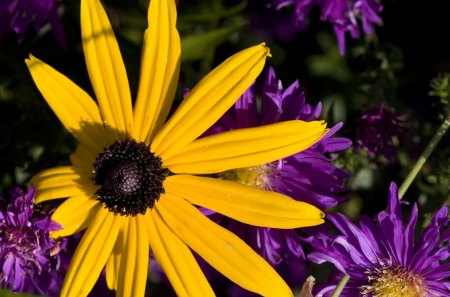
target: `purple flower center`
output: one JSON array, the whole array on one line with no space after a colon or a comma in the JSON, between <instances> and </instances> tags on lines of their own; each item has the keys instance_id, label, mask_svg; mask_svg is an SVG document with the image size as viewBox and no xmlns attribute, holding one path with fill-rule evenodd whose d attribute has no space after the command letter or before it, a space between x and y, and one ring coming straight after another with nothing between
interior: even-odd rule
<instances>
[{"instance_id":1,"label":"purple flower center","mask_svg":"<svg viewBox=\"0 0 450 297\"><path fill-rule=\"evenodd\" d=\"M426 297L428 291L425 283L421 276L401 266L390 266L376 269L377 270L368 272L368 279L371 284L372 285L364 286L362 293L363 296L383 297Z\"/></svg>"},{"instance_id":2,"label":"purple flower center","mask_svg":"<svg viewBox=\"0 0 450 297\"><path fill-rule=\"evenodd\" d=\"M228 171L221 173L221 177L227 180L235 181L243 184L259 188L261 189L272 190L270 178L274 170L270 164L264 164L262 165L236 169Z\"/></svg>"},{"instance_id":3,"label":"purple flower center","mask_svg":"<svg viewBox=\"0 0 450 297\"><path fill-rule=\"evenodd\" d=\"M4 230L0 230L0 235L3 247L7 247L10 252L16 254L24 255L24 258L32 259L36 257L33 255L35 248L34 242L35 243L37 235L36 235L29 230L25 230L21 227L15 226L3 226L2 229Z\"/></svg>"},{"instance_id":4,"label":"purple flower center","mask_svg":"<svg viewBox=\"0 0 450 297\"><path fill-rule=\"evenodd\" d=\"M164 192L163 182L168 173L167 169L162 168L162 161L151 152L148 146L141 142L128 139L121 141L117 141L98 155L94 164L94 173L92 179L94 184L101 187L96 193L99 199L107 209L115 214L127 216L135 216L138 214L145 214L148 208L152 209L155 203Z\"/></svg>"}]
</instances>

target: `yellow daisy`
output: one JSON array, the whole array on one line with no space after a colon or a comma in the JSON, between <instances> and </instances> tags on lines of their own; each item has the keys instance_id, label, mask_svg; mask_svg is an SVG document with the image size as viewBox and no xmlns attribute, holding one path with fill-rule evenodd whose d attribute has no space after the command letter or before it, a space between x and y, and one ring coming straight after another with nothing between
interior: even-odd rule
<instances>
[{"instance_id":1,"label":"yellow daisy","mask_svg":"<svg viewBox=\"0 0 450 297\"><path fill-rule=\"evenodd\" d=\"M66 236L87 229L74 254L60 296L87 296L105 267L108 287L115 290L117 296L144 297L150 250L164 270L179 296L215 296L192 254L192 249L229 279L246 289L265 296L292 296L292 292L272 267L268 264L237 236L206 218L195 206L203 206L247 224L277 228L291 228L321 224L325 215L317 208L282 195L229 181L211 178L204 175L244 167L256 166L277 160L307 148L320 139L326 131L324 122L289 121L256 128L242 129L197 139L208 128L229 108L257 77L270 53L264 44L248 48L229 58L204 78L189 94L170 119L166 121L176 89L180 64L180 40L176 27L176 8L173 0L151 0L148 15L149 26L145 33L139 87L133 109L127 76L118 45L105 12L98 0L81 0L81 32L86 64L97 102L70 80L53 68L31 55L26 63L40 92L63 124L80 141L77 150L71 156L72 166L56 167L37 174L30 182L36 186L36 203L53 199L66 198L53 215L53 219L62 225L64 229L53 233L54 237Z\"/></svg>"}]
</instances>

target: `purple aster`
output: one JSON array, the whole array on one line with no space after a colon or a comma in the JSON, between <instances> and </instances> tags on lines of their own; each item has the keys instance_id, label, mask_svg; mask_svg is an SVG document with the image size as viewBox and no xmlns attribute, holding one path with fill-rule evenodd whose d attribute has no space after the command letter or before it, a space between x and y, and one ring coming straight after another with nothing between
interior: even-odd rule
<instances>
[{"instance_id":1,"label":"purple aster","mask_svg":"<svg viewBox=\"0 0 450 297\"><path fill-rule=\"evenodd\" d=\"M372 157L383 156L392 164L396 159L397 152L394 143L395 139L402 142L410 141L410 138L404 133L408 130L407 121L401 118L401 115L390 111L383 105L380 106L369 108L361 117L358 121L356 135L356 142L355 149L358 151L363 149Z\"/></svg>"},{"instance_id":2,"label":"purple aster","mask_svg":"<svg viewBox=\"0 0 450 297\"><path fill-rule=\"evenodd\" d=\"M334 206L343 201L339 194L344 190L343 181L350 176L346 173L332 164L332 159L326 154L339 152L351 146L351 142L348 138L335 137L336 132L343 126L341 122L330 129L328 133L317 143L308 149L284 159L252 168L244 168L222 173L221 176L226 179L238 181L242 183L278 192L298 200L304 201L323 209ZM262 87L261 96L261 109L257 107L256 97L257 89L255 85L248 89L235 104L206 134L212 134L235 129L252 127L285 121L294 120L313 121L319 118L321 111L321 103L314 107L305 102L304 92L301 91L299 81L295 82L284 90L281 82L276 79L274 68L269 69Z\"/></svg>"},{"instance_id":3,"label":"purple aster","mask_svg":"<svg viewBox=\"0 0 450 297\"><path fill-rule=\"evenodd\" d=\"M328 218L338 230L338 234L319 233L314 235L311 244L313 252L308 255L308 259L316 263L331 262L335 269L330 278L328 285L324 286L316 296L330 296L337 283L346 273L351 277L341 296L410 296L414 297L437 296L450 296L450 275L449 246L450 234L448 226L448 208L444 206L434 214L429 224L416 238L415 229L418 217L418 206L414 204L408 221L404 224L399 200L397 187L393 182L390 187L388 210L381 211L373 221L366 217L362 217L358 227L342 214L328 214Z\"/></svg>"},{"instance_id":4,"label":"purple aster","mask_svg":"<svg viewBox=\"0 0 450 297\"><path fill-rule=\"evenodd\" d=\"M67 48L67 43L66 41L62 22L58 15L57 11L61 4L61 2L56 0L2 0L0 7L0 42L5 36L7 32L11 31L17 34L19 44L23 41L30 26L33 25L36 32L40 30L44 24L49 23L51 26L57 40L63 48Z\"/></svg>"},{"instance_id":5,"label":"purple aster","mask_svg":"<svg viewBox=\"0 0 450 297\"><path fill-rule=\"evenodd\" d=\"M360 32L358 20L360 20L364 34L369 35L373 33L374 29L374 24L381 25L383 21L379 15L382 10L382 6L379 1L375 0L273 0L270 5L279 10L286 6L294 5L295 25L301 31L308 23L308 18L311 11L316 5L320 8L321 14L321 20L332 23L335 34L338 41L339 50L342 56L345 52L345 42L346 34L349 33L352 38L357 39L360 37Z\"/></svg>"},{"instance_id":6,"label":"purple aster","mask_svg":"<svg viewBox=\"0 0 450 297\"><path fill-rule=\"evenodd\" d=\"M334 206L345 200L338 195L344 190L343 181L350 176L330 162L334 159L327 154L341 151L351 146L351 141L345 138L335 137L335 133L341 128L342 124L337 124L317 143L308 149L278 161L254 167L238 169L221 173L218 177L269 190L275 191L314 205L322 209ZM281 82L276 79L274 70L270 67L260 93L255 84L247 90L236 103L206 134L213 134L229 130L252 127L290 120L296 120L313 121L319 118L321 111L321 103L314 107L306 102L298 80L284 90ZM293 280L285 279L289 283L298 285L303 275L298 273L292 274L291 269L304 270L304 262L305 258L299 237L294 230L282 230L250 226L224 218L221 215L204 210L214 220L219 221L229 229L243 238L285 277L292 276ZM261 105L258 109L256 96L261 93Z\"/></svg>"},{"instance_id":7,"label":"purple aster","mask_svg":"<svg viewBox=\"0 0 450 297\"><path fill-rule=\"evenodd\" d=\"M49 209L34 209L34 189L30 188L28 194L18 187L11 192L8 201L1 201L3 205L0 209L0 281L1 287L8 288L15 292L44 293L48 296L56 295L63 278L60 268L60 260L59 251L64 248L65 242L56 240L49 237L49 232L59 230L60 226L51 220Z\"/></svg>"}]
</instances>

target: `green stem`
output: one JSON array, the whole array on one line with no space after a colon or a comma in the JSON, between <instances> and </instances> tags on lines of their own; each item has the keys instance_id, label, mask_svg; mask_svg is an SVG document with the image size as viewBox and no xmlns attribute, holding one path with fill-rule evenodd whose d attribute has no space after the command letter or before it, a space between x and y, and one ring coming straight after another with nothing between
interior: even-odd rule
<instances>
[{"instance_id":1,"label":"green stem","mask_svg":"<svg viewBox=\"0 0 450 297\"><path fill-rule=\"evenodd\" d=\"M350 277L349 275L345 274L341 280L336 287L331 297L338 297L341 293L348 281L349 281Z\"/></svg>"},{"instance_id":2,"label":"green stem","mask_svg":"<svg viewBox=\"0 0 450 297\"><path fill-rule=\"evenodd\" d=\"M441 139L447 131L450 125L450 116L449 115L445 121L442 124L433 137L425 149L412 169L409 173L400 187L398 191L399 199L402 199L405 193L431 154Z\"/></svg>"}]
</instances>

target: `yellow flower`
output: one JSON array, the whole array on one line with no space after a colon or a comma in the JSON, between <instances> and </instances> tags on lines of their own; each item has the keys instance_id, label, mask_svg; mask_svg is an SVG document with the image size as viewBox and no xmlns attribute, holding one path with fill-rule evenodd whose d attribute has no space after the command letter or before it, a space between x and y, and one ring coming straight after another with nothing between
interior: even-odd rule
<instances>
[{"instance_id":1,"label":"yellow flower","mask_svg":"<svg viewBox=\"0 0 450 297\"><path fill-rule=\"evenodd\" d=\"M37 174L30 182L36 186L36 203L53 199L66 198L53 215L53 219L62 225L63 229L52 233L54 237L66 236L87 229L74 254L60 296L87 296L105 266L108 287L117 291L117 296L144 297L150 250L164 270L179 296L215 296L192 254L192 249L224 275L242 287L265 296L292 296L292 292L274 269L238 237L205 217L195 206L203 206L247 224L277 228L292 228L323 223L323 213L315 207L276 193L229 181L194 175L215 173L237 168L255 166L274 161L307 148L320 139L327 130L323 122L290 121L261 127L237 130L198 139L238 98L258 76L270 54L264 44L251 47L229 58L204 78L190 93L171 118L166 122L177 84L180 64L180 41L176 26L176 8L173 0L151 0L148 17L149 27L145 33L139 87L133 110L127 76L118 45L105 12L98 0L81 0L81 26L83 47L88 71L98 104L85 92L56 70L31 55L26 63L40 92L63 124L80 143L71 157L72 166L56 167Z\"/></svg>"}]
</instances>

